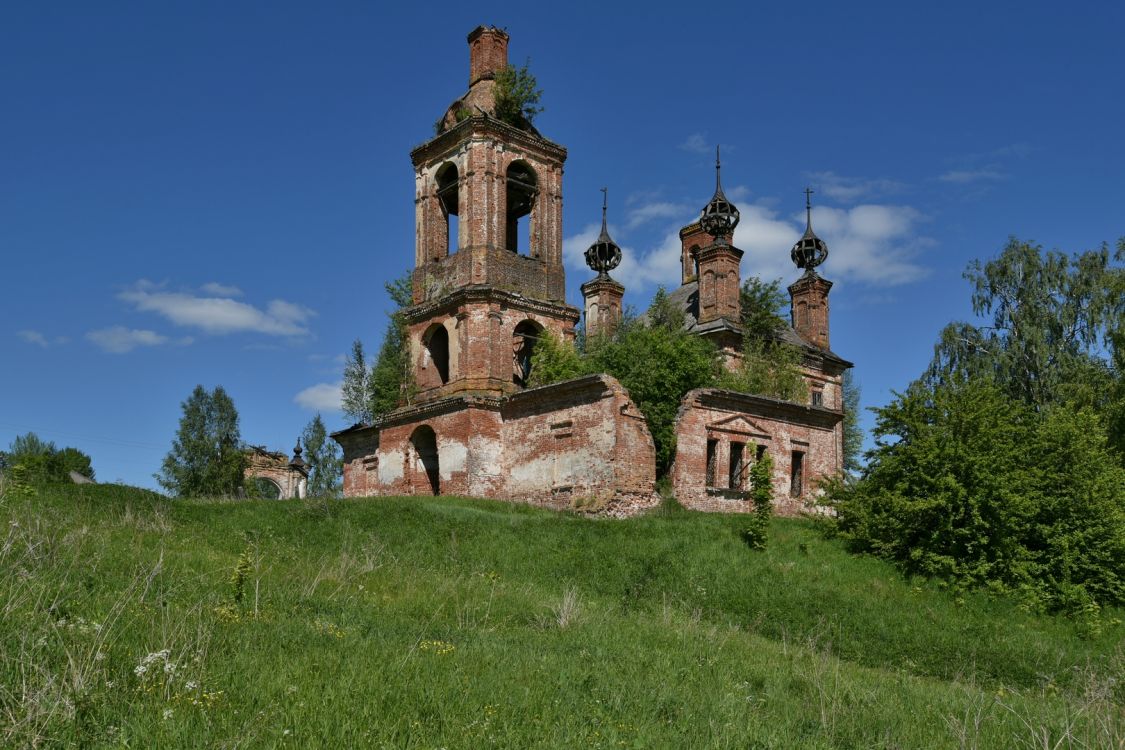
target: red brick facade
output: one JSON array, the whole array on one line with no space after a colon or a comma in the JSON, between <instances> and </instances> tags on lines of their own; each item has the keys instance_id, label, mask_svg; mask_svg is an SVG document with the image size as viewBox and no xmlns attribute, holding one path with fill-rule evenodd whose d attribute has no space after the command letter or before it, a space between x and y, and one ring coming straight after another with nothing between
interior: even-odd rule
<instances>
[{"instance_id":1,"label":"red brick facade","mask_svg":"<svg viewBox=\"0 0 1125 750\"><path fill-rule=\"evenodd\" d=\"M603 509L624 498L654 504L654 447L645 420L617 381L603 374L518 392L503 398L460 395L399 409L377 427L358 427L335 435L344 450L344 495L369 496L452 494L522 501L554 508Z\"/></svg>"},{"instance_id":2,"label":"red brick facade","mask_svg":"<svg viewBox=\"0 0 1125 750\"><path fill-rule=\"evenodd\" d=\"M759 451L767 452L773 463L774 506L777 512L789 515L812 509L817 503L816 485L821 478L837 474L842 464L842 411L715 389L698 389L688 393L683 400L676 424L677 446L671 476L675 494L680 503L691 509L724 512L751 512L753 507L747 496L749 467L759 456Z\"/></svg>"},{"instance_id":3,"label":"red brick facade","mask_svg":"<svg viewBox=\"0 0 1125 750\"><path fill-rule=\"evenodd\" d=\"M583 284L581 288L585 303L586 336L591 337L602 335L611 336L622 320L622 301L625 287L609 277L599 277Z\"/></svg>"},{"instance_id":4,"label":"red brick facade","mask_svg":"<svg viewBox=\"0 0 1125 750\"><path fill-rule=\"evenodd\" d=\"M344 449L344 494L350 496L456 494L529 502L549 507L631 512L655 504L655 450L645 419L621 384L606 374L528 389L532 351L544 331L573 342L580 313L566 302L562 247L562 176L567 150L539 135L528 122L517 128L495 118L494 74L507 64L507 33L483 26L470 34L470 89L447 109L434 138L414 149L416 240L411 306L404 312L413 386L412 401L381 417L375 425L358 425L333 435ZM775 491L782 512L797 512L813 502L816 481L841 469L840 374L850 365L828 351L827 296L830 282L804 277L789 289L800 308L789 343L802 348L810 402L795 403L713 389L695 390L685 395L676 426L677 450L671 476L678 499L691 509L739 512L749 509L741 484L760 447L773 457ZM693 310L688 330L712 340L732 365L740 355L742 339L739 298L741 250L704 234L696 222L682 229L684 285L668 297ZM587 334L610 333L620 320L623 285L602 276L583 285Z\"/></svg>"}]
</instances>

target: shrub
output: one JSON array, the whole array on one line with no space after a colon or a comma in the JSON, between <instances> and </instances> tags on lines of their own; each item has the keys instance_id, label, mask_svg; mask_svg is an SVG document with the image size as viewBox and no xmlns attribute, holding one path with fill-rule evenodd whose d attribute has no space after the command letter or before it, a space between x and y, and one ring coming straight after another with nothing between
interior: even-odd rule
<instances>
[{"instance_id":1,"label":"shrub","mask_svg":"<svg viewBox=\"0 0 1125 750\"><path fill-rule=\"evenodd\" d=\"M1020 593L1024 600L1052 611L1080 612L1091 603L1114 604L1125 603L1125 470L1113 459L1104 425L1091 410L1051 409L1041 412L1015 401L989 382L953 383L930 389L917 384L886 407L877 410L876 443L862 481L854 485L834 484L828 493L839 514L839 531L853 549L893 560L907 573L938 577L962 586Z\"/></svg>"}]
</instances>

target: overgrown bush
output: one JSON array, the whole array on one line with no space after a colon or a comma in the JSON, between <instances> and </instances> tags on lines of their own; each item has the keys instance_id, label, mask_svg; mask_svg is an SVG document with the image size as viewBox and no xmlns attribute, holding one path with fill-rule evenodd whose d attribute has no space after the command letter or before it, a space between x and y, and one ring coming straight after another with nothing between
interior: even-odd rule
<instances>
[{"instance_id":1,"label":"overgrown bush","mask_svg":"<svg viewBox=\"0 0 1125 750\"><path fill-rule=\"evenodd\" d=\"M754 508L753 512L748 516L747 523L741 533L742 538L753 549L766 549L770 521L772 514L772 460L767 453L751 466L749 474L751 489L751 498Z\"/></svg>"},{"instance_id":2,"label":"overgrown bush","mask_svg":"<svg viewBox=\"0 0 1125 750\"><path fill-rule=\"evenodd\" d=\"M895 561L908 573L944 578L959 586L1017 593L1036 608L1077 613L1098 605L1125 603L1125 472L1111 452L1104 423L1092 410L1059 407L1038 411L1015 400L986 379L965 383L951 382L931 389L917 383L888 406L876 410L875 445L862 481L854 485L832 484L829 495L839 514L839 531L854 549Z\"/></svg>"},{"instance_id":3,"label":"overgrown bush","mask_svg":"<svg viewBox=\"0 0 1125 750\"><path fill-rule=\"evenodd\" d=\"M497 73L495 79L495 114L498 119L516 127L526 127L531 125L537 115L544 110L538 105L542 92L539 88L535 77L528 69L529 63L525 62L523 66L519 68L509 65Z\"/></svg>"}]
</instances>

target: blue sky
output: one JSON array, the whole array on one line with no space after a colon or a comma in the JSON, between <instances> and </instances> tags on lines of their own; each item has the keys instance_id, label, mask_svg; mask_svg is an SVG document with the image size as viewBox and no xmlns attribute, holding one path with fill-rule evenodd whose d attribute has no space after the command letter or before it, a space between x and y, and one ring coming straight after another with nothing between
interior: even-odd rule
<instances>
[{"instance_id":1,"label":"blue sky","mask_svg":"<svg viewBox=\"0 0 1125 750\"><path fill-rule=\"evenodd\" d=\"M467 33L481 22L508 28L513 63L528 60L544 92L540 131L570 149L564 184L568 296L574 303L589 272L578 258L600 221L601 186L609 187L611 231L627 254L618 276L628 287L626 302L643 309L657 284L678 284L676 232L712 195L714 143L724 147L724 184L743 212L735 243L744 249L743 273L793 280L789 249L803 229L803 187L814 187L814 225L831 250L821 273L832 280L832 348L855 363L865 405L882 405L924 369L941 326L970 316L964 265L996 254L1011 234L1064 250L1086 250L1125 234L1125 72L1119 36L1125 16L1122 3L730 4L429 4L119 3L6 3L0 11L0 358L0 447L25 430L90 453L100 480L149 485L174 435L182 401L196 384L223 385L236 401L245 440L285 450L319 407L332 430L344 424L331 405L343 355L357 336L376 351L387 319L383 283L408 268L413 258L413 181L408 151L431 135L433 122L468 83Z\"/></svg>"}]
</instances>

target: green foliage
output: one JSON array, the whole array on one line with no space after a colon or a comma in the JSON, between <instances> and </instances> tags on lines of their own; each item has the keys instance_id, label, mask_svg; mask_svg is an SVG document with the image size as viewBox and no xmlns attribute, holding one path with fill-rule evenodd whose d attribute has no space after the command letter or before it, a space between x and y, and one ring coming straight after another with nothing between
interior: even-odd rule
<instances>
[{"instance_id":1,"label":"green foliage","mask_svg":"<svg viewBox=\"0 0 1125 750\"><path fill-rule=\"evenodd\" d=\"M587 353L591 372L605 372L615 377L628 391L633 401L645 416L655 444L657 476L668 472L675 453L674 421L683 397L690 390L714 384L719 367L714 347L707 341L682 330L674 331L662 325L650 327L634 324L628 326L622 325L613 339L601 341Z\"/></svg>"},{"instance_id":2,"label":"green foliage","mask_svg":"<svg viewBox=\"0 0 1125 750\"><path fill-rule=\"evenodd\" d=\"M10 445L5 460L9 471L18 469L23 482L33 485L49 483L71 483L70 472L73 471L94 480L95 474L90 456L73 447L58 449L53 442L42 441L35 433L30 432L24 435L17 436Z\"/></svg>"},{"instance_id":3,"label":"green foliage","mask_svg":"<svg viewBox=\"0 0 1125 750\"><path fill-rule=\"evenodd\" d=\"M396 408L405 401L409 403L414 387L409 359L410 348L406 336L406 325L403 312L412 303L411 274L407 272L402 276L386 284L385 288L396 308L391 314L379 353L369 373L366 395L369 421Z\"/></svg>"},{"instance_id":4,"label":"green foliage","mask_svg":"<svg viewBox=\"0 0 1125 750\"><path fill-rule=\"evenodd\" d=\"M743 329L743 355L735 371L723 370L716 384L725 389L794 401L803 402L808 399L808 387L801 370L802 354L798 348L781 340L780 333L787 324L781 314L786 302L777 280L765 283L752 276L743 285L740 291L740 316Z\"/></svg>"},{"instance_id":5,"label":"green foliage","mask_svg":"<svg viewBox=\"0 0 1125 750\"><path fill-rule=\"evenodd\" d=\"M529 72L529 60L520 68L510 65L496 73L494 90L495 102L495 114L498 119L516 127L525 128L533 123L536 116L544 110L538 106L542 93L538 86L535 76Z\"/></svg>"},{"instance_id":6,"label":"green foliage","mask_svg":"<svg viewBox=\"0 0 1125 750\"><path fill-rule=\"evenodd\" d=\"M756 277L749 277L743 284L740 290L740 320L747 338L765 340L776 338L778 334L786 325L785 316L788 305L788 299L780 287L780 280L776 279L767 283Z\"/></svg>"},{"instance_id":7,"label":"green foliage","mask_svg":"<svg viewBox=\"0 0 1125 750\"><path fill-rule=\"evenodd\" d=\"M768 396L791 401L806 402L808 398L808 386L800 370L802 355L796 347L777 341L745 337L742 356L735 371L722 370L718 377L717 385L723 388L744 393Z\"/></svg>"},{"instance_id":8,"label":"green foliage","mask_svg":"<svg viewBox=\"0 0 1125 750\"><path fill-rule=\"evenodd\" d=\"M1038 410L1059 402L1104 408L1106 395L1112 392L1113 372L1102 356L1105 347L1112 346L1125 318L1125 268L1112 264L1108 247L1069 256L1059 251L1044 252L1042 247L1012 238L997 258L984 263L972 261L964 276L973 285L972 302L974 313L989 317L989 325L980 327L961 322L951 323L942 333L924 382L932 386L958 379L992 378L1011 397ZM1122 260L1125 244L1119 243L1116 260Z\"/></svg>"},{"instance_id":9,"label":"green foliage","mask_svg":"<svg viewBox=\"0 0 1125 750\"><path fill-rule=\"evenodd\" d=\"M534 387L559 382L589 374L588 363L582 358L577 349L572 343L560 339L549 330L545 329L539 336L532 353L529 386Z\"/></svg>"},{"instance_id":10,"label":"green foliage","mask_svg":"<svg viewBox=\"0 0 1125 750\"><path fill-rule=\"evenodd\" d=\"M767 452L751 466L749 476L751 489L750 493L754 508L741 532L743 540L752 548L761 550L766 548L770 523L772 515L772 499L773 495L772 476L772 460Z\"/></svg>"},{"instance_id":11,"label":"green foliage","mask_svg":"<svg viewBox=\"0 0 1125 750\"><path fill-rule=\"evenodd\" d=\"M646 315L649 327L660 328L672 333L681 332L684 327L686 317L684 311L677 306L670 300L664 287L659 286L654 296Z\"/></svg>"},{"instance_id":12,"label":"green foliage","mask_svg":"<svg viewBox=\"0 0 1125 750\"><path fill-rule=\"evenodd\" d=\"M1076 611L1089 603L1118 604L1125 601L1125 471L1111 456L1104 426L1092 410L1059 408L1038 412L1005 394L994 384L980 380L965 384L949 383L930 390L917 384L886 407L877 409L876 444L862 481L853 486L836 485L832 499L839 513L839 532L856 549L895 561L908 573L948 579L960 587L1015 592L1028 603L1053 610Z\"/></svg>"},{"instance_id":13,"label":"green foliage","mask_svg":"<svg viewBox=\"0 0 1125 750\"><path fill-rule=\"evenodd\" d=\"M0 524L11 542L0 550L0 680L0 746L18 748L312 747L993 748L1043 747L1044 732L1062 747L1117 748L1122 740L1122 610L1101 611L1101 634L1061 618L1027 612L1014 603L968 592L959 599L932 582L906 579L884 561L848 554L839 542L821 539L806 520L774 518L766 553L750 555L738 536L744 517L679 510L611 522L498 502L418 497L335 503L331 515L302 514L300 501L226 502L187 499L171 502L135 488L93 485L44 488L38 497L0 504ZM241 568L241 604L234 606L236 568ZM564 628L561 615L567 601L576 603Z\"/></svg>"},{"instance_id":14,"label":"green foliage","mask_svg":"<svg viewBox=\"0 0 1125 750\"><path fill-rule=\"evenodd\" d=\"M178 497L193 496L233 496L242 488L246 460L241 444L238 413L230 397L221 386L216 386L210 393L201 385L197 385L189 398L181 404L183 412L172 447L163 462L161 470L155 477L163 488Z\"/></svg>"},{"instance_id":15,"label":"green foliage","mask_svg":"<svg viewBox=\"0 0 1125 750\"><path fill-rule=\"evenodd\" d=\"M854 377L853 371L849 369L844 372L842 380L842 403L844 411L843 428L843 468L846 473L855 476L862 468L861 456L864 433L859 424L859 418L861 390Z\"/></svg>"},{"instance_id":16,"label":"green foliage","mask_svg":"<svg viewBox=\"0 0 1125 750\"><path fill-rule=\"evenodd\" d=\"M356 423L370 423L372 416L368 398L369 380L368 365L362 342L358 337L353 343L352 350L347 359L345 364L341 388L341 409L347 418Z\"/></svg>"},{"instance_id":17,"label":"green foliage","mask_svg":"<svg viewBox=\"0 0 1125 750\"><path fill-rule=\"evenodd\" d=\"M1125 315L1125 270L1111 264L1108 248L1070 256L1012 239L996 259L968 266L974 312L989 316L985 327L953 322L942 331L929 371L885 408L877 409L876 442L860 483L831 485L829 495L839 511L839 530L854 548L892 560L909 572L941 578L960 588L979 587L1016 594L1029 606L1070 613L1095 632L1099 606L1125 602L1125 474L1121 452L1114 449L1115 395L1121 393L1120 333Z\"/></svg>"},{"instance_id":18,"label":"green foliage","mask_svg":"<svg viewBox=\"0 0 1125 750\"><path fill-rule=\"evenodd\" d=\"M309 465L310 476L308 482L307 493L309 497L338 497L340 492L343 463L339 447L335 442L327 438L327 430L319 412L306 426L302 433L305 458Z\"/></svg>"}]
</instances>

